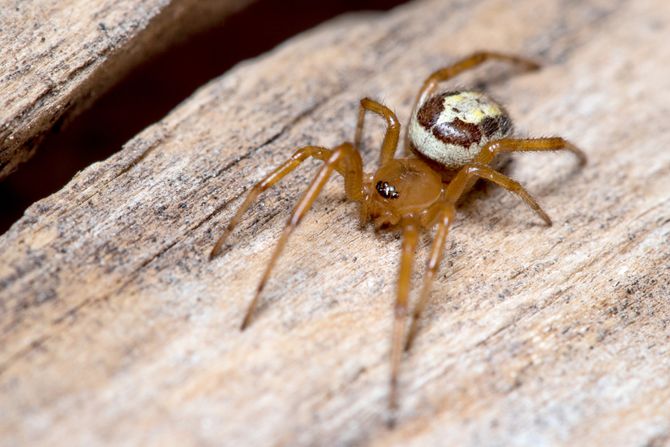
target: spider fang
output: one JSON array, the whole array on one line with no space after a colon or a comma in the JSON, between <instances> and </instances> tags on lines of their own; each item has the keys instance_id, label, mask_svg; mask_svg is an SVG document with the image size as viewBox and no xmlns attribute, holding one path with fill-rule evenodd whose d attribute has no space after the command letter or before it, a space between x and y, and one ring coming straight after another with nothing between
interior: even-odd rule
<instances>
[{"instance_id":1,"label":"spider fang","mask_svg":"<svg viewBox=\"0 0 670 447\"><path fill-rule=\"evenodd\" d=\"M395 199L399 198L399 194L394 186L391 185L387 182L383 181L379 181L376 185L376 189L379 194L383 197L387 199Z\"/></svg>"}]
</instances>

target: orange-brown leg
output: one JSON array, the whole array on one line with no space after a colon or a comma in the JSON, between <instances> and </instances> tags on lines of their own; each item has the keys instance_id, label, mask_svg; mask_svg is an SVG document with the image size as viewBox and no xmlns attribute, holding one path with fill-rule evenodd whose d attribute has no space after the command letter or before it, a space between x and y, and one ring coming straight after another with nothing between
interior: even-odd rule
<instances>
[{"instance_id":1,"label":"orange-brown leg","mask_svg":"<svg viewBox=\"0 0 670 447\"><path fill-rule=\"evenodd\" d=\"M343 173L345 181L345 189L348 199L360 202L363 196L362 185L362 163L360 155L351 144L346 143L335 148L320 169L299 201L294 208L273 252L272 256L260 281L255 295L249 305L241 326L242 331L249 325L259 298L282 251L289 237L313 204L334 170Z\"/></svg>"},{"instance_id":2,"label":"orange-brown leg","mask_svg":"<svg viewBox=\"0 0 670 447\"><path fill-rule=\"evenodd\" d=\"M307 146L298 150L285 162L274 170L252 188L245 200L231 219L222 235L217 241L210 253L210 260L217 256L231 233L238 224L243 215L257 198L263 192L274 185L287 175L298 167L302 162L311 157L326 161L333 151L322 147L312 146Z\"/></svg>"},{"instance_id":3,"label":"orange-brown leg","mask_svg":"<svg viewBox=\"0 0 670 447\"><path fill-rule=\"evenodd\" d=\"M412 110L412 117L416 112L418 107L426 101L435 91L438 85L464 72L475 68L489 60L496 60L503 61L518 65L529 71L539 69L540 65L536 62L529 59L503 53L488 51L475 52L469 56L465 57L450 65L437 70L427 77L417 95ZM406 129L405 136L405 150L409 151L409 144L408 129Z\"/></svg>"},{"instance_id":4,"label":"orange-brown leg","mask_svg":"<svg viewBox=\"0 0 670 447\"><path fill-rule=\"evenodd\" d=\"M435 71L425 80L417 96L414 107L424 102L435 90L439 83L444 82L464 72L477 67L488 60L496 60L503 61L518 65L529 71L539 69L540 65L536 62L529 59L503 53L488 51L482 51L471 54L450 65Z\"/></svg>"},{"instance_id":5,"label":"orange-brown leg","mask_svg":"<svg viewBox=\"0 0 670 447\"><path fill-rule=\"evenodd\" d=\"M412 314L410 327L405 345L405 351L410 349L417 332L419 319L427 303L433 281L441 260L448 231L455 213L455 205L466 191L468 186L473 178L480 178L491 181L504 188L516 194L523 200L544 220L547 225L551 225L551 219L527 191L516 181L496 171L488 166L480 164L468 164L461 169L448 186L445 195L445 199L442 203L443 210L438 219L438 226L427 265L422 289Z\"/></svg>"},{"instance_id":6,"label":"orange-brown leg","mask_svg":"<svg viewBox=\"0 0 670 447\"><path fill-rule=\"evenodd\" d=\"M434 279L441 262L449 230L455 215L455 207L448 203L442 205L443 209L438 218L437 222L438 226L434 237L426 267L421 291L412 313L411 322L405 346L406 352L410 349L417 332L419 319L426 305Z\"/></svg>"},{"instance_id":7,"label":"orange-brown leg","mask_svg":"<svg viewBox=\"0 0 670 447\"><path fill-rule=\"evenodd\" d=\"M475 163L484 164L489 164L498 153L511 152L542 151L547 151L566 150L575 154L579 158L580 165L584 165L587 160L586 156L583 151L568 141L560 137L545 138L521 139L508 138L492 141L483 146L481 150L474 160Z\"/></svg>"},{"instance_id":8,"label":"orange-brown leg","mask_svg":"<svg viewBox=\"0 0 670 447\"><path fill-rule=\"evenodd\" d=\"M393 159L395 154L399 139L400 131L400 124L394 112L382 104L369 98L363 98L360 102L359 114L358 117L354 142L354 146L359 149L361 141L366 111L374 112L384 118L387 124L385 136L382 145L380 156L380 163L383 164Z\"/></svg>"},{"instance_id":9,"label":"orange-brown leg","mask_svg":"<svg viewBox=\"0 0 670 447\"><path fill-rule=\"evenodd\" d=\"M403 235L399 273L397 288L397 296L394 307L394 316L391 345L390 359L391 363L390 382L389 407L393 418L393 413L397 407L397 380L403 349L403 342L407 317L408 299L410 289L412 272L418 236L418 228L415 222L403 223Z\"/></svg>"},{"instance_id":10,"label":"orange-brown leg","mask_svg":"<svg viewBox=\"0 0 670 447\"><path fill-rule=\"evenodd\" d=\"M550 218L530 194L516 181L486 165L473 163L465 165L448 185L445 195L445 200L450 203L457 203L462 194L466 192L466 188L472 178L477 177L490 181L516 194L544 220L549 227L552 223Z\"/></svg>"}]
</instances>

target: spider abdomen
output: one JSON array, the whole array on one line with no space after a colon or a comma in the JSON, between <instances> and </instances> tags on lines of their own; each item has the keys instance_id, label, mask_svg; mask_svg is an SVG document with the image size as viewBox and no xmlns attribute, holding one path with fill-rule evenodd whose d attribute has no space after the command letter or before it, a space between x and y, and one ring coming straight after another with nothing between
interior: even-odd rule
<instances>
[{"instance_id":1,"label":"spider abdomen","mask_svg":"<svg viewBox=\"0 0 670 447\"><path fill-rule=\"evenodd\" d=\"M448 168L458 168L473 160L483 145L489 141L506 137L512 133L512 122L504 108L483 93L471 91L451 91L432 96L420 106L412 117L409 128L409 135L412 150Z\"/></svg>"}]
</instances>

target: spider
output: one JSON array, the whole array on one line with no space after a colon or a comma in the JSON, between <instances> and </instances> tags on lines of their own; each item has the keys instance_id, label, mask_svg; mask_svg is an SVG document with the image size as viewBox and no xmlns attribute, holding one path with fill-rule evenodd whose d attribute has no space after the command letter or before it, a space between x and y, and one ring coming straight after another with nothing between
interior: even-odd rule
<instances>
[{"instance_id":1,"label":"spider","mask_svg":"<svg viewBox=\"0 0 670 447\"><path fill-rule=\"evenodd\" d=\"M511 118L503 107L483 93L471 90L438 92L438 85L491 59L506 62L528 71L540 69L536 62L517 56L495 52L484 51L474 53L432 73L424 82L417 95L406 131L404 141L407 158L394 158L400 137L400 125L394 112L382 104L368 98L361 99L354 143L346 142L332 149L316 146L303 147L253 187L211 251L210 259L217 256L244 213L262 192L273 186L308 158L315 158L324 162L291 213L242 321L241 331L248 327L262 292L290 235L306 214L334 171L343 176L346 199L359 203L361 225L372 222L376 230L383 229L400 230L402 234L401 253L391 338L390 359L389 410L392 416L397 408L398 376L403 351L409 350L416 335L420 317L427 304L433 281L441 261L449 229L455 217L455 206L478 179L488 180L516 194L548 225L552 224L550 218L531 195L517 182L491 167L496 155L511 152L569 150L577 156L581 165L586 163L586 155L574 145L561 137L541 138L514 138ZM375 113L387 121L378 168L373 174L364 173L359 150L366 112ZM421 290L410 316L408 302L410 283L419 231L436 227L427 262Z\"/></svg>"}]
</instances>

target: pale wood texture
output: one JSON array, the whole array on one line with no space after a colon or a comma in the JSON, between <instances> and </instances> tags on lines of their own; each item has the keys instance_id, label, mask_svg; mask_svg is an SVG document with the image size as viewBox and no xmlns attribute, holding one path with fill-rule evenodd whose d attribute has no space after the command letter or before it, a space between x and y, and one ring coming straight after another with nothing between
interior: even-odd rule
<instances>
[{"instance_id":1,"label":"pale wood texture","mask_svg":"<svg viewBox=\"0 0 670 447\"><path fill-rule=\"evenodd\" d=\"M42 0L0 0L0 179L14 171L20 163L31 157L45 134L55 126L60 126L81 111L134 66L169 45L191 33L213 25L252 0L224 0L205 2L198 0L79 0L72 1Z\"/></svg>"},{"instance_id":2,"label":"pale wood texture","mask_svg":"<svg viewBox=\"0 0 670 447\"><path fill-rule=\"evenodd\" d=\"M13 445L517 445L661 446L670 443L670 132L670 6L661 0L572 2L519 0L435 1L415 2L384 15L347 16L292 40L265 56L241 65L204 87L160 122L141 133L114 156L81 172L60 192L36 204L0 240L0 445ZM312 143L331 146L353 136L358 99L366 95L385 100L405 121L415 91L429 71L482 47L533 56L546 62L541 72L519 75L496 63L476 74L477 79L497 79L486 87L509 108L521 134L566 136L584 148L591 160L582 171L568 153L517 155L508 172L535 194L556 223L548 229L515 197L494 187L479 189L461 208L419 337L401 370L399 424L394 431L385 427L390 329L399 246L396 236L358 230L356 207L343 201L341 180L333 181L296 233L267 288L258 317L245 333L237 328L289 210L319 165L312 161L263 197L232 238L233 248L211 263L206 254L249 187L300 146ZM372 118L363 151L369 170L377 158L381 124ZM419 257L422 264L430 237L421 239Z\"/></svg>"}]
</instances>

